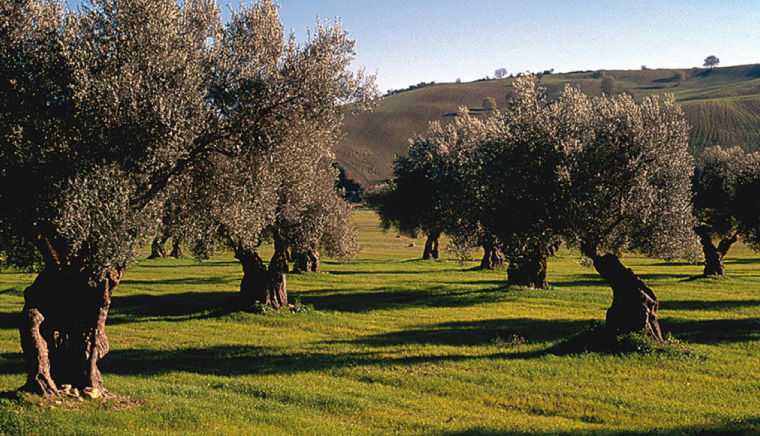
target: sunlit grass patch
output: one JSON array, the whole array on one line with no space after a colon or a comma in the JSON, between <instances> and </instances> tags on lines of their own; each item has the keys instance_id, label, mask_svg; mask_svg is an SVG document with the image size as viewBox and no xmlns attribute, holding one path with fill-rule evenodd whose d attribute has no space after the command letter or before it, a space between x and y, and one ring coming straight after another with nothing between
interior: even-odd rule
<instances>
[{"instance_id":1,"label":"sunlit grass patch","mask_svg":"<svg viewBox=\"0 0 760 436\"><path fill-rule=\"evenodd\" d=\"M667 435L751 435L760 433L760 290L760 255L741 247L728 253L726 280L697 280L702 266L627 256L624 260L661 298L660 320L664 332L683 353L653 352L558 351L569 339L589 330L590 323L601 323L611 302L611 291L595 272L578 264L576 255L564 250L549 261L549 290L505 287L505 271L476 271L477 259L462 265L453 257L434 262L420 260L422 244L381 231L371 211L359 211L356 216L362 248L356 261L346 264L325 258L321 274L289 274L290 297L314 308L303 312L282 311L260 314L231 309L243 271L228 252L201 264L191 259L144 259L130 271L115 293L108 329L112 352L100 363L108 390L136 402L129 407L87 405L74 407L16 400L12 393L26 380L14 318L23 304L22 292L34 276L5 271L0 276L0 392L0 434L21 435L314 435L399 434L486 435Z\"/></svg>"}]
</instances>

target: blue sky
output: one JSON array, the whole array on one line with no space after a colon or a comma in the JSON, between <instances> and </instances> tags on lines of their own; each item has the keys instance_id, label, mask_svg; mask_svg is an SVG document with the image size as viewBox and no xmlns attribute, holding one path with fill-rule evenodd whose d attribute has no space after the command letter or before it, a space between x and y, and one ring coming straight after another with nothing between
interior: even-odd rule
<instances>
[{"instance_id":1,"label":"blue sky","mask_svg":"<svg viewBox=\"0 0 760 436\"><path fill-rule=\"evenodd\" d=\"M631 0L627 1L581 0L449 0L433 1L411 0L279 0L281 19L287 29L293 29L301 39L306 35L306 28L315 24L318 15L322 20L342 19L343 27L356 42L357 64L378 75L378 85L382 91L402 88L424 81L442 83L456 80L469 81L493 75L497 68L505 68L511 73L553 69L557 72L605 69L674 68L701 67L705 56L714 55L720 58L722 66L760 63L760 0ZM239 5L251 1L221 0L224 12ZM70 7L75 7L81 0L68 0Z\"/></svg>"}]
</instances>

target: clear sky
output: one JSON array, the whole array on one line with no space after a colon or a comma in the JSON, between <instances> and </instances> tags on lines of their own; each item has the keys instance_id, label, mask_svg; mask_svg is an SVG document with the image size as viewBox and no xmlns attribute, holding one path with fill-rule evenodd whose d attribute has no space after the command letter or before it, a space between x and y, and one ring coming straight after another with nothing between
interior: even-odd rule
<instances>
[{"instance_id":1,"label":"clear sky","mask_svg":"<svg viewBox=\"0 0 760 436\"><path fill-rule=\"evenodd\" d=\"M369 72L377 72L380 91L403 88L421 82L452 82L459 78L466 82L494 75L495 70L502 67L513 73L529 71L538 72L554 68L556 72L605 69L674 68L701 67L706 56L716 55L722 66L760 63L760 0L443 0L433 1L411 0L279 0L281 19L287 29L293 29L300 38L305 37L307 27L314 25L318 16L323 20L342 19L343 27L356 42L357 66L365 66ZM228 17L228 3L234 10L241 3L252 3L239 0L218 0ZM67 0L74 8L81 0Z\"/></svg>"}]
</instances>

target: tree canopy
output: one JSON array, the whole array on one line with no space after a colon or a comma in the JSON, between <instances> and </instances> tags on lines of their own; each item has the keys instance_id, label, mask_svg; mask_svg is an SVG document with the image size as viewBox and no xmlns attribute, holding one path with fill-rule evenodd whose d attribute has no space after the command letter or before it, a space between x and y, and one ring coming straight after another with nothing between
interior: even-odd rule
<instances>
[{"instance_id":1,"label":"tree canopy","mask_svg":"<svg viewBox=\"0 0 760 436\"><path fill-rule=\"evenodd\" d=\"M314 217L339 209L330 193L335 185L329 148L337 136L341 104L354 103L360 110L377 95L373 77L347 69L354 56L353 43L339 25L318 24L303 44L285 35L273 1L264 0L233 13L229 24L222 24L219 8L214 0L91 0L75 12L68 12L55 0L23 0L0 3L0 197L0 248L3 264L42 270L33 285L27 289L22 344L30 367L27 389L54 395L62 382L103 392L97 361L109 351L104 329L112 292L142 241L152 238L170 205L194 231L184 233L193 240L207 241L211 232L199 224L211 223L240 244L255 247L266 231L276 235L284 222L323 222ZM346 219L339 217L332 225L330 241L349 241L333 227ZM294 236L291 241L313 240Z\"/></svg>"}]
</instances>

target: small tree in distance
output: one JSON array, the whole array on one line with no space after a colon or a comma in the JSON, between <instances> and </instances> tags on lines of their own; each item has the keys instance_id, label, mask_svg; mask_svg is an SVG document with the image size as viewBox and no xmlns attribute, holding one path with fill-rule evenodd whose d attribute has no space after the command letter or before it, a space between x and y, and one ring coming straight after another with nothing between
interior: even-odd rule
<instances>
[{"instance_id":1,"label":"small tree in distance","mask_svg":"<svg viewBox=\"0 0 760 436\"><path fill-rule=\"evenodd\" d=\"M716 56L712 55L711 55L706 58L705 58L703 66L707 68L711 68L711 69L719 65L720 61Z\"/></svg>"},{"instance_id":2,"label":"small tree in distance","mask_svg":"<svg viewBox=\"0 0 760 436\"><path fill-rule=\"evenodd\" d=\"M507 76L507 72L506 68L500 68L495 71L494 76L497 79L502 79Z\"/></svg>"},{"instance_id":3,"label":"small tree in distance","mask_svg":"<svg viewBox=\"0 0 760 436\"><path fill-rule=\"evenodd\" d=\"M487 97L483 99L482 105L483 109L489 111L496 110L497 108L497 104L494 98L492 97Z\"/></svg>"}]
</instances>

